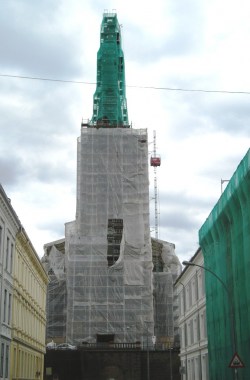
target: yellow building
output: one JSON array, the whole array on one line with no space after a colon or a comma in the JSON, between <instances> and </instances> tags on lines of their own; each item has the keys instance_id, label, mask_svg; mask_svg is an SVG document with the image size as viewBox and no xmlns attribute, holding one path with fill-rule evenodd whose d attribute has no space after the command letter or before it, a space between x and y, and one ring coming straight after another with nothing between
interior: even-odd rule
<instances>
[{"instance_id":1,"label":"yellow building","mask_svg":"<svg viewBox=\"0 0 250 380\"><path fill-rule=\"evenodd\" d=\"M32 245L23 227L20 227L19 231L16 236L16 250L14 260L14 271L12 315L12 336L11 347L10 370L10 380L25 379L43 379L44 356L45 350L46 309L46 293L48 281L48 277L33 246Z\"/></svg>"}]
</instances>

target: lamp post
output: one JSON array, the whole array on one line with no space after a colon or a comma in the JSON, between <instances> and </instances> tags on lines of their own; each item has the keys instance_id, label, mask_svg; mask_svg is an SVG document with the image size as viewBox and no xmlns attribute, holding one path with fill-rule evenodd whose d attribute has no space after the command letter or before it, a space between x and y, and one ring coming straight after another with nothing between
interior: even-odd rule
<instances>
[{"instance_id":1,"label":"lamp post","mask_svg":"<svg viewBox=\"0 0 250 380\"><path fill-rule=\"evenodd\" d=\"M234 309L231 297L231 295L228 288L221 278L214 272L211 269L195 263L187 261L183 261L182 264L186 266L196 266L201 268L211 273L222 285L227 294L228 298L228 302L230 309L230 319L231 325L232 341L234 353L236 353L237 352L236 347L236 339L235 320ZM237 368L235 368L234 375L234 380L238 380L238 373Z\"/></svg>"},{"instance_id":2,"label":"lamp post","mask_svg":"<svg viewBox=\"0 0 250 380\"><path fill-rule=\"evenodd\" d=\"M187 357L186 344L187 346L187 336L186 323L185 318L186 304L185 287L183 283L182 282L178 282L182 285L183 289L183 308L184 326L184 342L183 349L185 346L185 370L186 380L188 380L188 376L187 365L188 362ZM183 379L183 375L181 375L182 377Z\"/></svg>"}]
</instances>

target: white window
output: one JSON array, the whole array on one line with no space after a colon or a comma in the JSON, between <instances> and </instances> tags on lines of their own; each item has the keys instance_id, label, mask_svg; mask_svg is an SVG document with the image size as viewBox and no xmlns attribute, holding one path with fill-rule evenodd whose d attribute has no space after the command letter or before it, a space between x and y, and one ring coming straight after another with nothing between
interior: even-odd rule
<instances>
[{"instance_id":1,"label":"white window","mask_svg":"<svg viewBox=\"0 0 250 380\"><path fill-rule=\"evenodd\" d=\"M14 245L12 242L11 246L10 257L10 273L12 273L13 267L13 261L14 249Z\"/></svg>"},{"instance_id":2,"label":"white window","mask_svg":"<svg viewBox=\"0 0 250 380\"><path fill-rule=\"evenodd\" d=\"M11 304L12 296L13 295L9 294L8 307L8 325L10 325L11 319Z\"/></svg>"},{"instance_id":3,"label":"white window","mask_svg":"<svg viewBox=\"0 0 250 380\"><path fill-rule=\"evenodd\" d=\"M197 275L195 272L195 275L192 280L192 297L194 302L197 301L198 297L197 290L198 290L197 283Z\"/></svg>"},{"instance_id":4,"label":"white window","mask_svg":"<svg viewBox=\"0 0 250 380\"><path fill-rule=\"evenodd\" d=\"M6 250L5 265L5 269L8 270L8 266L9 254L9 250L10 240L8 236L7 239L6 246Z\"/></svg>"},{"instance_id":5,"label":"white window","mask_svg":"<svg viewBox=\"0 0 250 380\"><path fill-rule=\"evenodd\" d=\"M2 254L2 243L3 229L1 225L0 228L0 258Z\"/></svg>"},{"instance_id":6,"label":"white window","mask_svg":"<svg viewBox=\"0 0 250 380\"><path fill-rule=\"evenodd\" d=\"M198 340L198 338L197 329L198 331L197 326L197 317L195 317L193 321L194 333L194 342L195 344Z\"/></svg>"},{"instance_id":7,"label":"white window","mask_svg":"<svg viewBox=\"0 0 250 380\"><path fill-rule=\"evenodd\" d=\"M208 358L208 354L204 354L203 356L202 354L202 361L201 365L202 369L201 368L202 372L202 379L209 380L209 375Z\"/></svg>"},{"instance_id":8,"label":"white window","mask_svg":"<svg viewBox=\"0 0 250 380\"><path fill-rule=\"evenodd\" d=\"M1 345L1 353L0 368L0 375L1 379L3 377L4 365L4 347L5 349L4 344L3 342Z\"/></svg>"},{"instance_id":9,"label":"white window","mask_svg":"<svg viewBox=\"0 0 250 380\"><path fill-rule=\"evenodd\" d=\"M189 346L193 344L193 321L194 320L190 319L187 324L187 346Z\"/></svg>"},{"instance_id":10,"label":"white window","mask_svg":"<svg viewBox=\"0 0 250 380\"><path fill-rule=\"evenodd\" d=\"M5 378L8 378L9 366L9 347L10 346L6 345L5 354Z\"/></svg>"},{"instance_id":11,"label":"white window","mask_svg":"<svg viewBox=\"0 0 250 380\"><path fill-rule=\"evenodd\" d=\"M204 275L204 271L202 268L199 272L198 278L199 276L199 298L203 298L205 294L205 286L204 282L205 280Z\"/></svg>"},{"instance_id":12,"label":"white window","mask_svg":"<svg viewBox=\"0 0 250 380\"><path fill-rule=\"evenodd\" d=\"M201 339L205 339L207 336L207 331L206 320L206 316L205 311L203 311L200 316L200 325Z\"/></svg>"},{"instance_id":13,"label":"white window","mask_svg":"<svg viewBox=\"0 0 250 380\"><path fill-rule=\"evenodd\" d=\"M6 322L6 318L7 306L7 291L5 288L4 293L4 303L3 318L3 322Z\"/></svg>"},{"instance_id":14,"label":"white window","mask_svg":"<svg viewBox=\"0 0 250 380\"><path fill-rule=\"evenodd\" d=\"M195 358L195 379L200 380L202 378L201 375L200 357L201 356Z\"/></svg>"}]
</instances>

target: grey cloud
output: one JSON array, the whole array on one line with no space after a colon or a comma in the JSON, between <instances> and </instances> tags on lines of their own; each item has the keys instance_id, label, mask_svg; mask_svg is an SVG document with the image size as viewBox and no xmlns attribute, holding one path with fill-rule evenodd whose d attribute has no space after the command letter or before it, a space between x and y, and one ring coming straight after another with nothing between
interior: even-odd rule
<instances>
[{"instance_id":1,"label":"grey cloud","mask_svg":"<svg viewBox=\"0 0 250 380\"><path fill-rule=\"evenodd\" d=\"M240 162L243 158L243 156L241 156L236 152L232 151L229 155L225 155L225 154L217 160L216 165L206 167L205 164L200 170L200 178L204 177L208 177L213 178L218 181L218 186L221 179L230 179L237 168Z\"/></svg>"},{"instance_id":2,"label":"grey cloud","mask_svg":"<svg viewBox=\"0 0 250 380\"><path fill-rule=\"evenodd\" d=\"M187 55L203 48L203 8L198 1L196 2L184 1L186 2L171 2L171 6L168 1L165 4L165 8L163 11L166 15L166 23L163 25L157 25L157 12L152 12L152 24L145 30L138 23L138 25L130 23L128 19L124 21L125 25L126 48L126 54L127 58L135 61L144 59L143 60L145 64L154 62L159 59L163 58L183 55ZM161 38L153 40L150 34L150 30L153 28L162 28ZM171 19L171 24L167 23L168 19Z\"/></svg>"},{"instance_id":3,"label":"grey cloud","mask_svg":"<svg viewBox=\"0 0 250 380\"><path fill-rule=\"evenodd\" d=\"M48 183L52 184L53 183L64 183L68 185L70 183L74 183L76 175L75 173L65 162L63 163L60 161L56 162L48 161L43 161L39 162L39 157L37 164L32 163L29 169L29 173L30 179L36 180L40 182Z\"/></svg>"},{"instance_id":4,"label":"grey cloud","mask_svg":"<svg viewBox=\"0 0 250 380\"><path fill-rule=\"evenodd\" d=\"M17 188L24 180L27 185L33 181L43 183L75 183L76 140L80 132L81 113L80 115L81 88L72 85L34 81L1 78L3 85L0 91L0 112L1 116L0 127L2 132L0 144L0 172L2 185L10 185ZM79 124L75 125L74 121L77 114L77 106L79 106ZM72 108L72 102L74 106L74 112Z\"/></svg>"},{"instance_id":5,"label":"grey cloud","mask_svg":"<svg viewBox=\"0 0 250 380\"><path fill-rule=\"evenodd\" d=\"M184 192L176 191L175 193L167 192L160 193L160 207L159 224L160 238L171 242L175 244L177 254L186 255L187 258L192 256L198 247L198 232L216 201L217 199L190 196ZM154 211L151 214L151 225L154 226ZM193 239L195 235L197 238Z\"/></svg>"},{"instance_id":6,"label":"grey cloud","mask_svg":"<svg viewBox=\"0 0 250 380\"><path fill-rule=\"evenodd\" d=\"M180 136L183 138L201 134L209 132L224 132L228 134L234 133L235 136L249 136L250 115L249 102L248 96L228 94L220 94L220 95L213 93L208 94L204 93L199 93L185 92L185 93L177 93L179 101L169 102L169 97L163 93L162 102L171 113L175 112L179 115L167 126L172 136ZM201 88L198 84L195 88ZM180 88L184 88L183 87L180 83ZM191 87L194 88L195 84Z\"/></svg>"},{"instance_id":7,"label":"grey cloud","mask_svg":"<svg viewBox=\"0 0 250 380\"><path fill-rule=\"evenodd\" d=\"M27 155L23 160L18 154L11 154L11 156L7 157L0 156L0 182L5 186L12 188L18 187L21 183L25 182L27 184L32 181L34 182L47 183L51 184L56 183L66 184L70 183L74 184L76 175L75 170L64 162L59 161L55 162L51 161L47 161L42 157L35 157Z\"/></svg>"},{"instance_id":8,"label":"grey cloud","mask_svg":"<svg viewBox=\"0 0 250 380\"><path fill-rule=\"evenodd\" d=\"M61 236L63 237L65 233L64 230L64 222L63 222L59 220L54 220L50 218L50 220L45 222L46 223L38 223L37 226L40 230L47 231L57 236Z\"/></svg>"},{"instance_id":9,"label":"grey cloud","mask_svg":"<svg viewBox=\"0 0 250 380\"><path fill-rule=\"evenodd\" d=\"M171 51L177 55L180 54L193 52L202 47L204 24L204 8L201 3L197 0L198 1L182 0L184 1L171 2L171 6L169 8L169 4L166 4L166 12L170 10L171 17L174 21L173 25L172 38L170 44L172 47Z\"/></svg>"},{"instance_id":10,"label":"grey cloud","mask_svg":"<svg viewBox=\"0 0 250 380\"><path fill-rule=\"evenodd\" d=\"M163 226L163 227L160 228L160 236L161 238L166 240L175 244L176 249L176 253L179 257L181 256L186 259L190 258L195 253L199 246L198 230L194 229L195 230L181 230ZM196 239L193 239L195 235Z\"/></svg>"},{"instance_id":11,"label":"grey cloud","mask_svg":"<svg viewBox=\"0 0 250 380\"><path fill-rule=\"evenodd\" d=\"M209 198L209 199L201 197L196 197L193 195L188 195L187 193L176 190L176 192L166 192L168 191L161 192L160 197L160 202L165 205L169 205L170 207L173 205L181 209L184 207L187 209L195 206L198 209L206 209L211 206L211 202L213 202L213 199Z\"/></svg>"},{"instance_id":12,"label":"grey cloud","mask_svg":"<svg viewBox=\"0 0 250 380\"><path fill-rule=\"evenodd\" d=\"M81 69L77 55L77 36L67 36L61 29L57 27L55 16L59 13L59 2L29 2L23 1L15 2L12 1L8 2L4 2L4 6L1 7L0 22L1 27L0 31L1 59L0 68L17 71L21 74L26 73L33 75L54 76L67 78L81 74Z\"/></svg>"},{"instance_id":13,"label":"grey cloud","mask_svg":"<svg viewBox=\"0 0 250 380\"><path fill-rule=\"evenodd\" d=\"M199 223L196 219L195 215L191 214L189 214L183 210L184 211L178 210L173 211L167 210L163 210L165 211L161 211L160 216L161 224L165 226L164 227L173 229L184 230L190 230L199 227Z\"/></svg>"},{"instance_id":14,"label":"grey cloud","mask_svg":"<svg viewBox=\"0 0 250 380\"><path fill-rule=\"evenodd\" d=\"M213 125L215 130L222 130L228 133L233 133L237 135L249 135L250 117L249 101L248 97L240 95L224 95L223 99L220 99L220 101L211 101L208 107L208 112L210 121Z\"/></svg>"},{"instance_id":15,"label":"grey cloud","mask_svg":"<svg viewBox=\"0 0 250 380\"><path fill-rule=\"evenodd\" d=\"M32 83L23 80L17 89L16 85L11 96L11 83L9 94L4 96L6 104L0 104L1 120L1 129L9 132L3 136L2 143L4 141L10 146L16 143L17 149L38 149L39 146L53 149L55 145L60 145L60 135L75 134L76 138L80 128L80 114L79 117L79 126L75 126L72 121L73 113L72 115L69 98L77 105L79 102L79 91L75 89L64 87L47 84L46 86L36 81ZM75 142L72 136L72 143Z\"/></svg>"},{"instance_id":16,"label":"grey cloud","mask_svg":"<svg viewBox=\"0 0 250 380\"><path fill-rule=\"evenodd\" d=\"M7 186L10 188L15 186L24 179L22 177L25 171L25 167L19 157L11 155L7 156L4 156L0 155L0 182L3 186L3 187Z\"/></svg>"}]
</instances>

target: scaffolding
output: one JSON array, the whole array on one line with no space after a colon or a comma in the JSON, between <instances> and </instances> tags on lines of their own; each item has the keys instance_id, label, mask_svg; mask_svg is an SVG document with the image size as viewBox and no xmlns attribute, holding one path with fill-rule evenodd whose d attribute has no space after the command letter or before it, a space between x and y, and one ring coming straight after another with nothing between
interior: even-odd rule
<instances>
[{"instance_id":1,"label":"scaffolding","mask_svg":"<svg viewBox=\"0 0 250 380\"><path fill-rule=\"evenodd\" d=\"M100 41L100 47L97 54L97 84L93 102L93 115L89 126L100 128L114 128L118 127L127 128L129 127L126 96L125 69L124 55L122 50L121 29L115 13L104 13L101 26Z\"/></svg>"},{"instance_id":2,"label":"scaffolding","mask_svg":"<svg viewBox=\"0 0 250 380\"><path fill-rule=\"evenodd\" d=\"M250 314L249 310L250 300L249 254L250 244L250 236L249 232L250 224L250 149L239 165L222 195L199 232L199 238L204 258L205 267L210 268L221 280L216 279L212 274L206 271L206 301L209 357L209 370L211 378L224 380L233 378L233 369L229 368L229 364L236 350L243 361L247 362L250 352L249 342L250 330ZM239 379L250 379L250 370L247 366L239 372Z\"/></svg>"},{"instance_id":3,"label":"scaffolding","mask_svg":"<svg viewBox=\"0 0 250 380\"><path fill-rule=\"evenodd\" d=\"M47 316L46 331L46 343L52 340L56 343L61 343L65 341L66 337L66 318L67 296L66 284L65 261L65 239L61 239L44 245L44 255L42 259L42 263L49 277L49 282L47 290L47 295L46 312Z\"/></svg>"},{"instance_id":4,"label":"scaffolding","mask_svg":"<svg viewBox=\"0 0 250 380\"><path fill-rule=\"evenodd\" d=\"M86 341L90 343L102 338L102 335L113 336L116 342L132 342L143 339L145 321L149 322L149 334L153 337L153 310L152 257L149 222L148 154L147 137L147 131L143 129L138 130L117 128L82 128L81 136L78 141L77 186L77 209L76 222L66 223L66 247L67 291L68 295L67 312L67 341L76 344Z\"/></svg>"}]
</instances>

